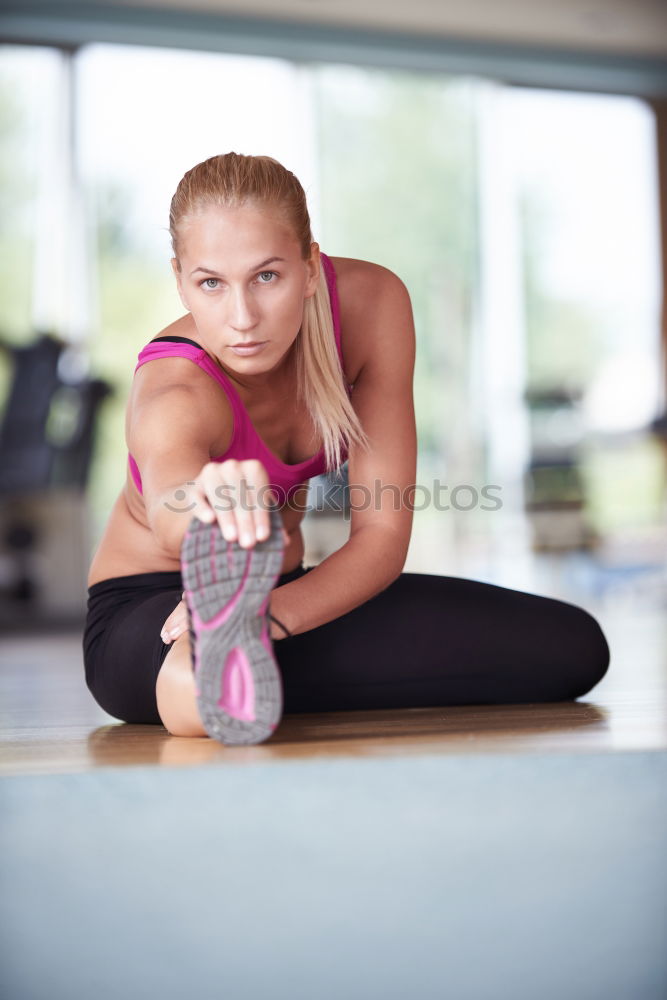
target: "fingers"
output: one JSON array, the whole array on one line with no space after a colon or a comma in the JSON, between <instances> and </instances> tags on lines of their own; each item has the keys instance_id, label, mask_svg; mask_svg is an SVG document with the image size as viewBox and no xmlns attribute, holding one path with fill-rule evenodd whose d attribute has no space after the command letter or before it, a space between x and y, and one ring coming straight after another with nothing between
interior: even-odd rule
<instances>
[{"instance_id":1,"label":"fingers","mask_svg":"<svg viewBox=\"0 0 667 1000\"><path fill-rule=\"evenodd\" d=\"M195 487L193 498L197 500L194 514L207 524L217 520L224 538L229 541L236 541L243 547L248 548L268 538L271 530L269 505L276 502L275 492L270 485L265 467L258 459L240 460L230 459L220 463L211 462L204 466ZM289 537L283 528L283 544L288 545Z\"/></svg>"},{"instance_id":2,"label":"fingers","mask_svg":"<svg viewBox=\"0 0 667 1000\"><path fill-rule=\"evenodd\" d=\"M188 629L188 622L186 604L182 599L174 610L165 621L160 634L163 642L168 645L182 634Z\"/></svg>"}]
</instances>

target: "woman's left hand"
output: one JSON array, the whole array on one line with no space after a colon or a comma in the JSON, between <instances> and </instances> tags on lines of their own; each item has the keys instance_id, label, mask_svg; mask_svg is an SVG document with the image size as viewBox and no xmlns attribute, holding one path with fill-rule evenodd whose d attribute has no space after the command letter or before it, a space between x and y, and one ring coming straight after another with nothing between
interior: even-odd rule
<instances>
[{"instance_id":1,"label":"woman's left hand","mask_svg":"<svg viewBox=\"0 0 667 1000\"><path fill-rule=\"evenodd\" d=\"M168 645L186 631L188 630L188 618L186 602L183 594L183 598L165 621L160 634L163 642Z\"/></svg>"}]
</instances>

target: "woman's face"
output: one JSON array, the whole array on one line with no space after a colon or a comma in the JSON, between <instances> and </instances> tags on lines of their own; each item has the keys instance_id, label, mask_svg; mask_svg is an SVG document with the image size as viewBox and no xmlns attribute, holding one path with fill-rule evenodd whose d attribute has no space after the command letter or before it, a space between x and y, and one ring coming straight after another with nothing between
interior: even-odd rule
<instances>
[{"instance_id":1,"label":"woman's face","mask_svg":"<svg viewBox=\"0 0 667 1000\"><path fill-rule=\"evenodd\" d=\"M299 245L292 231L274 214L252 205L229 209L209 208L179 231L180 274L174 257L171 261L183 305L193 316L201 345L226 368L242 376L268 373L277 369L297 336L302 322L305 299L315 294L319 277L319 246L313 242L309 261L302 260ZM239 348L254 343L262 344L254 351L245 353Z\"/></svg>"}]
</instances>

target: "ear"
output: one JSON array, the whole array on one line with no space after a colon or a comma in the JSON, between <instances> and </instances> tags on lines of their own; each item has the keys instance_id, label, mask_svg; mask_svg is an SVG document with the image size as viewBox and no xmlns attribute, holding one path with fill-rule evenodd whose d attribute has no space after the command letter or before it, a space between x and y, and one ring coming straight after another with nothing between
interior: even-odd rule
<instances>
[{"instance_id":1,"label":"ear","mask_svg":"<svg viewBox=\"0 0 667 1000\"><path fill-rule=\"evenodd\" d=\"M178 263L177 258L173 257L170 261L176 281L178 293L183 305L188 312L190 311L190 307L185 297L181 281L181 273L178 268Z\"/></svg>"}]
</instances>

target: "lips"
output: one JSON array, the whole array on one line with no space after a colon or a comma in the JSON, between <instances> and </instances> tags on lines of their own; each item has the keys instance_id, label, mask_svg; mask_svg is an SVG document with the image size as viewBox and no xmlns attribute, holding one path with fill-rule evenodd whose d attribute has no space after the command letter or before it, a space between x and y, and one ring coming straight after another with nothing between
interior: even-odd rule
<instances>
[{"instance_id":1,"label":"lips","mask_svg":"<svg viewBox=\"0 0 667 1000\"><path fill-rule=\"evenodd\" d=\"M267 342L254 342L251 344L244 344L230 345L230 350L239 358L255 356L261 353Z\"/></svg>"}]
</instances>

